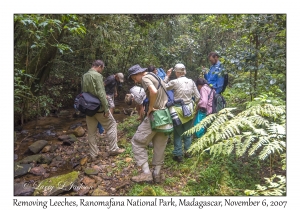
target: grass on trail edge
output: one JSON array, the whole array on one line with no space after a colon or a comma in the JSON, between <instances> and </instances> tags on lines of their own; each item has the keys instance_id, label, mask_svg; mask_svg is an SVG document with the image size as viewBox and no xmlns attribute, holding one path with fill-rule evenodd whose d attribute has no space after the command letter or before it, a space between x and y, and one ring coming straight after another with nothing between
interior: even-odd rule
<instances>
[{"instance_id":1,"label":"grass on trail edge","mask_svg":"<svg viewBox=\"0 0 300 210\"><path fill-rule=\"evenodd\" d=\"M165 152L165 159L162 171L163 180L160 184L138 183L134 183L125 195L128 196L140 196L138 195L155 196L246 196L244 192L247 189L255 189L255 184L262 183L264 179L263 172L269 166L268 163L261 162L258 158L237 158L233 156L222 156L213 158L208 154L202 156L197 166L193 167L194 164L198 157L194 156L183 161L182 163L178 163L172 159L173 141L173 135L171 135L172 143L168 143ZM134 134L140 122L137 120L137 116L134 115L123 120L123 122L118 124L119 140L119 144L126 149L125 154L120 154L125 158L131 157L134 161L130 140ZM151 164L153 153L153 148L148 148L149 164ZM119 170L128 165L121 159L118 160L121 162L117 163ZM130 176L134 176L140 173L140 169L136 166L131 173Z\"/></svg>"}]
</instances>

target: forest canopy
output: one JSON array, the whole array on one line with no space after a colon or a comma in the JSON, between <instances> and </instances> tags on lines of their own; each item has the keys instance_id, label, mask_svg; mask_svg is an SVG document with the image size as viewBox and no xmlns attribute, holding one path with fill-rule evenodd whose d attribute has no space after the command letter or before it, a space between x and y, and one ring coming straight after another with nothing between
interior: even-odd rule
<instances>
[{"instance_id":1,"label":"forest canopy","mask_svg":"<svg viewBox=\"0 0 300 210\"><path fill-rule=\"evenodd\" d=\"M186 66L188 78L196 78L201 76L201 66L209 67L207 56L209 52L214 51L220 55L220 59L225 67L225 73L229 73L230 79L229 83L230 89L226 94L231 106L241 105L245 102L253 101L257 96L264 95L267 100L273 100L283 104L286 94L286 14L188 14L184 15L178 14L65 14L14 14L14 98L15 124L19 124L38 116L48 115L51 110L72 105L74 97L80 90L80 76L89 69L93 60L100 59L105 62L106 68L103 76L105 77L113 73L123 72L126 78L128 68L136 63L144 67L151 65L165 69L172 67L177 63L182 63ZM123 90L125 92L133 84L126 80Z\"/></svg>"}]
</instances>

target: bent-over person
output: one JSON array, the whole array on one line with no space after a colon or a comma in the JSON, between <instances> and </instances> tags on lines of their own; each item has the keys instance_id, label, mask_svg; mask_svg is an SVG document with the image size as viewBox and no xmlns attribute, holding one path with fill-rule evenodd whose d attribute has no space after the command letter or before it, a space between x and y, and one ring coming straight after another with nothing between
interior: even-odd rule
<instances>
[{"instance_id":1,"label":"bent-over person","mask_svg":"<svg viewBox=\"0 0 300 210\"><path fill-rule=\"evenodd\" d=\"M161 132L152 131L149 117L150 113L156 110L161 109L166 109L165 105L169 99L163 89L165 88L165 84L161 83L162 87L158 88L159 84L158 80L152 75L147 72L147 68L141 68L138 64L129 68L128 72L131 79L136 83L141 83L144 89L149 100L149 108L143 121L139 126L136 132L131 140L134 158L137 163L137 165L142 167L142 174L132 177L132 181L137 182L151 182L153 181L157 183L161 182L161 168L163 164L164 160L164 152L167 144L168 136ZM153 143L153 154L152 165L154 166L154 170L151 175L151 173L148 162L147 145L152 141Z\"/></svg>"}]
</instances>

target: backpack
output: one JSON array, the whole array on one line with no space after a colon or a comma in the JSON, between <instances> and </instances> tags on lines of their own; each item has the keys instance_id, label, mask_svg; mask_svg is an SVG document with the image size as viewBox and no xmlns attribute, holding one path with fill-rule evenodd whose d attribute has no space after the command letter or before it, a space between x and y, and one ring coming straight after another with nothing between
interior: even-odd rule
<instances>
[{"instance_id":1,"label":"backpack","mask_svg":"<svg viewBox=\"0 0 300 210\"><path fill-rule=\"evenodd\" d=\"M163 81L166 75L165 71L161 68L157 68L157 76L161 78Z\"/></svg>"},{"instance_id":2,"label":"backpack","mask_svg":"<svg viewBox=\"0 0 300 210\"><path fill-rule=\"evenodd\" d=\"M217 113L222 109L226 107L226 102L223 96L222 95L217 93L212 89L208 97L208 100L213 92L212 110L212 114L215 113Z\"/></svg>"},{"instance_id":3,"label":"backpack","mask_svg":"<svg viewBox=\"0 0 300 210\"><path fill-rule=\"evenodd\" d=\"M76 96L74 103L74 108L84 114L91 117L95 115L98 111L101 105L101 103L99 99L93 95L89 93L85 92L82 92Z\"/></svg>"},{"instance_id":4,"label":"backpack","mask_svg":"<svg viewBox=\"0 0 300 210\"><path fill-rule=\"evenodd\" d=\"M228 84L228 75L226 72L224 75L224 81L222 89L220 93L223 93L225 90Z\"/></svg>"}]
</instances>

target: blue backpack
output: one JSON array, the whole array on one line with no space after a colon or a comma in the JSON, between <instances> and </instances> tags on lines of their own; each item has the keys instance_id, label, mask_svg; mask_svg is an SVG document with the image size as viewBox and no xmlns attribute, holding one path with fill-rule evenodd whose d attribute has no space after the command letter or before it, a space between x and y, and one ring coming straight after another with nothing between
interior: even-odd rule
<instances>
[{"instance_id":1,"label":"blue backpack","mask_svg":"<svg viewBox=\"0 0 300 210\"><path fill-rule=\"evenodd\" d=\"M161 68L157 68L157 72L158 70L157 75L159 77L163 80L164 80L166 75L165 71Z\"/></svg>"}]
</instances>

